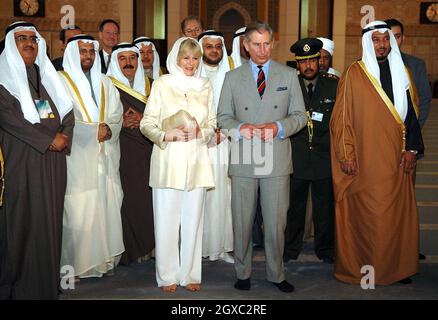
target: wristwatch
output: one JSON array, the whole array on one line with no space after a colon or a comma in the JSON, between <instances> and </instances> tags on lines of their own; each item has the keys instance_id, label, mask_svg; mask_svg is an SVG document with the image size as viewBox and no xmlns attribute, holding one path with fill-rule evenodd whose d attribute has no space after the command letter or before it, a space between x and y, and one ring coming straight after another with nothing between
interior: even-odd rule
<instances>
[{"instance_id":1,"label":"wristwatch","mask_svg":"<svg viewBox=\"0 0 438 320\"><path fill-rule=\"evenodd\" d=\"M418 150L409 150L409 152L414 153L416 156L418 154Z\"/></svg>"}]
</instances>

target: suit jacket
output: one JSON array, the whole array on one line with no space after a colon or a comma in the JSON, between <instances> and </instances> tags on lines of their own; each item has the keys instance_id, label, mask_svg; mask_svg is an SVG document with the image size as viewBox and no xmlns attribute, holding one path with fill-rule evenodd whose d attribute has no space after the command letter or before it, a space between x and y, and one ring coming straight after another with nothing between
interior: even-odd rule
<instances>
[{"instance_id":1,"label":"suit jacket","mask_svg":"<svg viewBox=\"0 0 438 320\"><path fill-rule=\"evenodd\" d=\"M99 54L101 61L101 68L102 66L101 72L104 74L106 74L108 69L107 70L107 66L106 66L104 57L103 50L99 50Z\"/></svg>"},{"instance_id":2,"label":"suit jacket","mask_svg":"<svg viewBox=\"0 0 438 320\"><path fill-rule=\"evenodd\" d=\"M330 136L329 127L331 115L336 99L337 87L339 78L333 75L324 73L319 76L315 86L313 95L311 100L309 100L307 89L301 76L299 76L300 83L306 107L306 111L308 111L310 116L315 112L323 115L322 121L312 120L313 126L313 136L311 146L309 143L309 131L307 126L299 132L291 137L293 156L294 177L299 179L314 180L324 179L331 177L330 140Z\"/></svg>"},{"instance_id":3,"label":"suit jacket","mask_svg":"<svg viewBox=\"0 0 438 320\"><path fill-rule=\"evenodd\" d=\"M226 74L218 107L218 123L221 128L230 130L232 142L229 174L233 176L257 178L277 177L291 174L293 170L291 145L289 137L302 129L306 124L306 118L303 97L297 77L296 70L278 63L271 61L267 83L263 99L260 98L252 72L250 62ZM243 123L258 124L276 122L277 120L281 123L284 135L284 139L275 136L273 143L262 142L256 137L250 141L245 139L238 139L237 127ZM260 148L265 161L260 161Z\"/></svg>"},{"instance_id":4,"label":"suit jacket","mask_svg":"<svg viewBox=\"0 0 438 320\"><path fill-rule=\"evenodd\" d=\"M402 58L405 64L410 70L418 92L419 100L419 113L420 111L419 121L421 129L424 125L430 110L430 106L432 98L431 90L427 76L427 72L425 62L421 59L414 56L402 53Z\"/></svg>"},{"instance_id":5,"label":"suit jacket","mask_svg":"<svg viewBox=\"0 0 438 320\"><path fill-rule=\"evenodd\" d=\"M51 61L56 70L57 71L61 71L65 70L63 68L63 56L62 56L60 57L59 57Z\"/></svg>"}]
</instances>

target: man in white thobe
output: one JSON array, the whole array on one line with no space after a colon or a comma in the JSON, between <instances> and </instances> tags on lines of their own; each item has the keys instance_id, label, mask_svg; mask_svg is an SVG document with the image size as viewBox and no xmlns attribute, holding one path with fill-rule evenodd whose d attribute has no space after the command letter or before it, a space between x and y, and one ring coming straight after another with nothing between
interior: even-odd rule
<instances>
[{"instance_id":1,"label":"man in white thobe","mask_svg":"<svg viewBox=\"0 0 438 320\"><path fill-rule=\"evenodd\" d=\"M61 265L69 265L74 267L75 277L100 277L105 274L113 273L124 250L121 219L121 208L123 196L119 172L120 151L119 136L122 124L123 109L118 92L109 78L101 73L101 61L97 54L98 44L91 36L79 35L70 39L65 51L63 64L64 72L60 72L62 81L72 96L74 103L74 111L76 124L73 139L71 154L67 159L67 189L65 197L63 239Z\"/></svg>"},{"instance_id":2,"label":"man in white thobe","mask_svg":"<svg viewBox=\"0 0 438 320\"><path fill-rule=\"evenodd\" d=\"M209 257L210 261L215 261L219 259L230 263L234 262L234 258L227 253L233 251L233 237L231 203L231 181L228 175L229 147L229 143L225 135L218 130L216 133L216 139L211 140L208 151L213 168L213 172L215 180L215 188L208 190L206 197L203 236L203 257ZM229 62L225 45L223 35L210 29L199 36L199 42L202 48L203 54L201 75L210 79L213 89L213 99L216 110L218 105L220 95L226 72L230 70Z\"/></svg>"}]
</instances>

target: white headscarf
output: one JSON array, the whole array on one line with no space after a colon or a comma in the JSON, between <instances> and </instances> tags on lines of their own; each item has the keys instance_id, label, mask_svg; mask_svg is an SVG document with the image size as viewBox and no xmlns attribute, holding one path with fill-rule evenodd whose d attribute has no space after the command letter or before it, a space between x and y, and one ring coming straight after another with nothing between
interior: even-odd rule
<instances>
[{"instance_id":1,"label":"white headscarf","mask_svg":"<svg viewBox=\"0 0 438 320\"><path fill-rule=\"evenodd\" d=\"M140 50L141 50L142 46L147 46L152 45L152 49L154 52L153 73L153 79L155 80L159 78L160 76L160 58L154 43L150 41L147 41L150 39L147 37L139 37L134 40L133 44Z\"/></svg>"},{"instance_id":2,"label":"white headscarf","mask_svg":"<svg viewBox=\"0 0 438 320\"><path fill-rule=\"evenodd\" d=\"M323 49L330 53L331 56L333 56L335 46L334 41L331 40L326 38L324 38L320 37L316 39L318 39L322 41L323 42L323 46L322 49Z\"/></svg>"},{"instance_id":3,"label":"white headscarf","mask_svg":"<svg viewBox=\"0 0 438 320\"><path fill-rule=\"evenodd\" d=\"M405 120L407 114L408 104L406 92L409 89L410 81L401 56L400 51L395 38L389 27L384 27L366 32L362 35L362 43L363 53L362 60L368 71L378 82L381 86L380 77L380 71L373 43L372 38L372 34L375 32L383 33L388 32L390 37L391 52L388 56L388 59L391 72L394 98L394 104L397 111L403 121ZM386 23L382 21L375 21L366 25L364 29L380 25L386 25Z\"/></svg>"},{"instance_id":4,"label":"white headscarf","mask_svg":"<svg viewBox=\"0 0 438 320\"><path fill-rule=\"evenodd\" d=\"M243 28L238 29L235 33L233 41L232 52L231 56L234 63L235 68L236 68L240 67L243 63L242 64L242 59L240 51L240 37L244 36L245 30L246 32L246 27L241 27Z\"/></svg>"},{"instance_id":5,"label":"white headscarf","mask_svg":"<svg viewBox=\"0 0 438 320\"><path fill-rule=\"evenodd\" d=\"M15 32L20 31L33 31L40 40L38 44L38 54L35 63L38 65L42 84L53 101L59 113L61 120L72 110L73 104L66 90L60 81L57 72L53 66L46 53L46 43L34 26L18 26L26 22L19 21L9 26L18 25L6 34L4 51L0 54L0 84L4 86L20 103L21 109L26 120L33 124L40 123L40 118L30 91L26 69L26 66L19 52L15 42Z\"/></svg>"},{"instance_id":6,"label":"white headscarf","mask_svg":"<svg viewBox=\"0 0 438 320\"><path fill-rule=\"evenodd\" d=\"M191 38L187 37L182 37L177 40L174 44L172 49L167 58L167 67L169 74L164 75L159 79L162 79L170 85L180 90L187 91L191 90L200 91L204 90L209 84L209 79L201 76L201 62L193 76L186 76L181 68L178 64L178 54L181 44L186 40L190 39L199 46L199 43L195 40ZM200 57L200 61L203 59ZM201 52L203 50L200 48Z\"/></svg>"},{"instance_id":7,"label":"white headscarf","mask_svg":"<svg viewBox=\"0 0 438 320\"><path fill-rule=\"evenodd\" d=\"M130 84L129 80L123 73L118 62L118 54L122 52L133 52L137 54L138 60L138 67L134 76L133 89L143 95L146 95L145 85L146 86L144 71L142 64L140 53L137 47L128 43L124 42L119 44L113 49L112 54L111 61L116 63L111 63L107 72L107 75L113 77L122 82L130 88ZM116 47L121 46L121 49Z\"/></svg>"},{"instance_id":8,"label":"white headscarf","mask_svg":"<svg viewBox=\"0 0 438 320\"><path fill-rule=\"evenodd\" d=\"M217 109L222 88L226 73L231 70L229 64L227 50L226 50L224 38L221 36L207 33L213 33L216 31L209 30L204 33L206 35L200 35L199 45L203 48L202 44L204 38L209 38L220 39L222 43L223 56L218 66L217 70L215 70L215 77L209 77L207 70L211 68L204 63L204 61L201 62L202 66L201 71L201 76L209 78L213 88L214 96L214 102Z\"/></svg>"},{"instance_id":9,"label":"white headscarf","mask_svg":"<svg viewBox=\"0 0 438 320\"><path fill-rule=\"evenodd\" d=\"M70 39L64 53L63 65L64 71L68 73L77 87L84 102L86 108L93 122L99 122L100 118L100 113L102 82L101 63L99 54L97 53L99 49L99 42L95 40L81 39L84 35L79 35ZM91 81L94 88L91 88L90 84L81 66L79 48L78 42L80 41L87 43L92 43L96 52L94 63L90 71ZM93 90L97 105L93 99L91 90Z\"/></svg>"}]
</instances>

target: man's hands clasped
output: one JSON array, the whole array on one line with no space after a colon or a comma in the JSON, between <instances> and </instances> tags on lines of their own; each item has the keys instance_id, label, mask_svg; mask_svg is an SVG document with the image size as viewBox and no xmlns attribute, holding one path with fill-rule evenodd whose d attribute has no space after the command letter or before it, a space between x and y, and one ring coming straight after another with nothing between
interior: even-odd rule
<instances>
[{"instance_id":1,"label":"man's hands clasped","mask_svg":"<svg viewBox=\"0 0 438 320\"><path fill-rule=\"evenodd\" d=\"M279 129L278 128L277 123L267 123L255 125L251 124L243 124L240 128L240 133L242 137L249 140L255 137L259 137L263 141L268 142L273 140L278 134Z\"/></svg>"}]
</instances>

